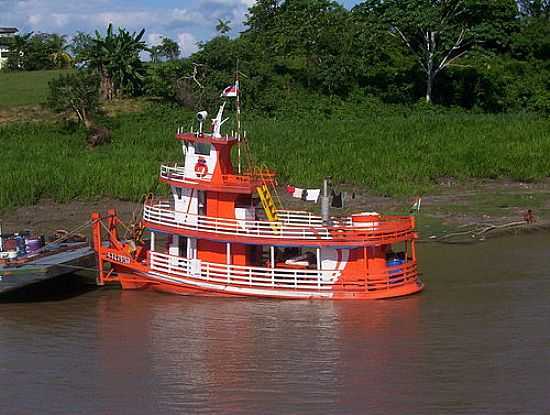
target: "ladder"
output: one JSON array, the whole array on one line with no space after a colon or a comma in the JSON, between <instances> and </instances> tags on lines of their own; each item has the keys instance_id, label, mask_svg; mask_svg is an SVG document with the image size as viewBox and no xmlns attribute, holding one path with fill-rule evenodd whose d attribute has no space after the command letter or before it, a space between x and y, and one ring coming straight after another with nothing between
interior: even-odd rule
<instances>
[{"instance_id":1,"label":"ladder","mask_svg":"<svg viewBox=\"0 0 550 415\"><path fill-rule=\"evenodd\" d=\"M267 185L265 183L257 188L257 192L260 198L261 203L267 218L273 231L277 233L281 230L280 225L279 218L277 214L277 207L274 199Z\"/></svg>"},{"instance_id":2,"label":"ladder","mask_svg":"<svg viewBox=\"0 0 550 415\"><path fill-rule=\"evenodd\" d=\"M277 213L277 209L274 200L270 191L267 185L263 184L257 188L257 192L260 198L260 201L265 212L267 219L271 222L278 222L279 220Z\"/></svg>"}]
</instances>

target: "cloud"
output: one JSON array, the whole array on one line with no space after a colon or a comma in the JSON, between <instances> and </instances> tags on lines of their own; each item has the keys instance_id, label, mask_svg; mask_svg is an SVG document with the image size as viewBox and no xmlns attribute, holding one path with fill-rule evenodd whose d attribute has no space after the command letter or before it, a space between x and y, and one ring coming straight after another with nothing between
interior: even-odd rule
<instances>
[{"instance_id":1,"label":"cloud","mask_svg":"<svg viewBox=\"0 0 550 415\"><path fill-rule=\"evenodd\" d=\"M163 35L159 33L148 33L146 37L146 39L147 43L151 46L155 46L159 45L162 41Z\"/></svg>"},{"instance_id":2,"label":"cloud","mask_svg":"<svg viewBox=\"0 0 550 415\"><path fill-rule=\"evenodd\" d=\"M205 41L217 34L215 28L218 19L231 20L232 31L228 34L235 36L243 29L243 19L249 7L253 4L255 0L162 0L0 0L0 26L14 26L25 32L52 32L71 35L78 31L86 32L103 31L110 22L116 27L124 27L131 32L137 32L143 28L146 28L146 39L149 44L157 44L162 36L177 40L185 55L197 50L196 41Z\"/></svg>"},{"instance_id":3,"label":"cloud","mask_svg":"<svg viewBox=\"0 0 550 415\"><path fill-rule=\"evenodd\" d=\"M176 40L181 50L183 56L188 56L198 50L197 39L190 33L182 32L177 34Z\"/></svg>"}]
</instances>

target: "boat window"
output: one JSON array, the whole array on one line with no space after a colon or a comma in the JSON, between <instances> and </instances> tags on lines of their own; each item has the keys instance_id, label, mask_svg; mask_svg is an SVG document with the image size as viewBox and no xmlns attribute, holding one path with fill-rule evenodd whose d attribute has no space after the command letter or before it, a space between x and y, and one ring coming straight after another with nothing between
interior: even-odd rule
<instances>
[{"instance_id":1,"label":"boat window","mask_svg":"<svg viewBox=\"0 0 550 415\"><path fill-rule=\"evenodd\" d=\"M201 143L197 142L196 144L195 142L195 154L200 155L210 155L211 149L211 144L209 143Z\"/></svg>"},{"instance_id":2,"label":"boat window","mask_svg":"<svg viewBox=\"0 0 550 415\"><path fill-rule=\"evenodd\" d=\"M304 249L300 247L290 247L280 248L276 247L274 252L275 254L275 268L302 269L317 269L317 255L315 249ZM271 267L270 248L269 246L262 246L256 258L256 265L260 266Z\"/></svg>"}]
</instances>

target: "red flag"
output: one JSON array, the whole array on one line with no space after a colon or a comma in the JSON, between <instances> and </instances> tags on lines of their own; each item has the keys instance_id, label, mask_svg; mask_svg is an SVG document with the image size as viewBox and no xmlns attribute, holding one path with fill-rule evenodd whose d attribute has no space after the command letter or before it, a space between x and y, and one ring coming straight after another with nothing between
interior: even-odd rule
<instances>
[{"instance_id":1,"label":"red flag","mask_svg":"<svg viewBox=\"0 0 550 415\"><path fill-rule=\"evenodd\" d=\"M221 97L237 97L240 91L239 90L239 85L237 81L235 84L227 87L222 91Z\"/></svg>"}]
</instances>

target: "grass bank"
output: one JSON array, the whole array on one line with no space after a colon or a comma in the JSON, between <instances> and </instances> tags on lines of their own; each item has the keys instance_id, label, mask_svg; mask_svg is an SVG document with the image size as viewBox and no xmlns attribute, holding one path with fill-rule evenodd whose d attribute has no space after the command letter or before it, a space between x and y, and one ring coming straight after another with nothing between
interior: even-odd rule
<instances>
[{"instance_id":1,"label":"grass bank","mask_svg":"<svg viewBox=\"0 0 550 415\"><path fill-rule=\"evenodd\" d=\"M332 175L336 182L365 186L374 194L415 195L432 190L440 178L459 180L505 177L525 181L533 181L550 175L550 121L529 115L419 114L384 115L348 120L319 120L314 116L298 120L251 119L246 124L255 158L277 170L285 181L304 186L318 186L325 175ZM85 132L80 129L69 130L55 123L14 123L0 126L0 140L3 146L0 180L0 208L29 205L45 197L61 202L73 199L96 199L102 197L136 200L156 186L160 162L181 160L181 148L173 137L177 125L188 126L194 115L172 107L157 104L137 113L121 114L112 119L113 144L92 150L85 147Z\"/></svg>"},{"instance_id":2,"label":"grass bank","mask_svg":"<svg viewBox=\"0 0 550 415\"><path fill-rule=\"evenodd\" d=\"M0 72L0 109L3 109L22 106L39 105L46 102L48 91L48 82L59 75L66 72L66 70L52 70L48 71L35 71L13 72Z\"/></svg>"}]
</instances>

